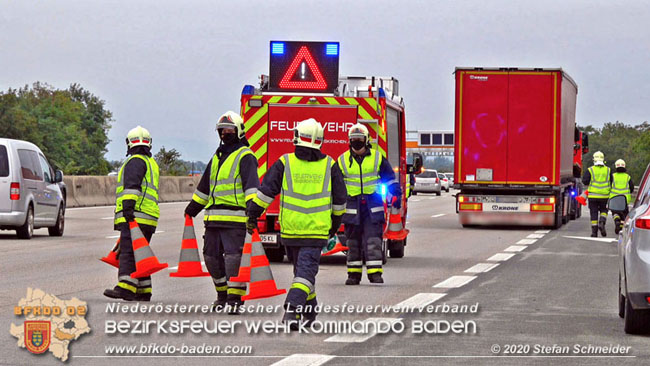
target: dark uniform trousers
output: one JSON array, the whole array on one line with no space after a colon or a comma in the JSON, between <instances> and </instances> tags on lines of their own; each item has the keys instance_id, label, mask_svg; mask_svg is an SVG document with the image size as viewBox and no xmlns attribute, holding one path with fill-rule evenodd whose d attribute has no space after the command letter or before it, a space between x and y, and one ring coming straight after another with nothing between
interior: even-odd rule
<instances>
[{"instance_id":1,"label":"dark uniform trousers","mask_svg":"<svg viewBox=\"0 0 650 366\"><path fill-rule=\"evenodd\" d=\"M223 299L227 296L228 301L240 303L242 295L245 295L246 289L246 283L241 283L229 282L230 278L238 276L242 253L246 235L246 230L243 228L212 228L208 227L205 231L203 252L207 269L212 278L219 297Z\"/></svg>"},{"instance_id":2,"label":"dark uniform trousers","mask_svg":"<svg viewBox=\"0 0 650 366\"><path fill-rule=\"evenodd\" d=\"M288 256L291 260L293 265L294 282L299 278L301 283L309 287L311 291L308 295L303 289L292 287L289 291L285 302L295 307L309 306L303 312L315 312L314 308L317 304L315 288L315 284L316 276L318 272L322 246L285 246Z\"/></svg>"},{"instance_id":3,"label":"dark uniform trousers","mask_svg":"<svg viewBox=\"0 0 650 366\"><path fill-rule=\"evenodd\" d=\"M358 215L360 224L356 225L346 224L345 229L346 243L349 248L347 259L348 274L357 273L361 274L363 263L365 262L368 274L382 272L382 261L383 257L382 248L383 222L373 222L367 204L360 204L360 209Z\"/></svg>"},{"instance_id":4,"label":"dark uniform trousers","mask_svg":"<svg viewBox=\"0 0 650 366\"><path fill-rule=\"evenodd\" d=\"M606 219L608 210L607 211L607 206L608 198L588 198L588 205L590 212L590 218L592 227L598 225L599 216Z\"/></svg>"},{"instance_id":5,"label":"dark uniform trousers","mask_svg":"<svg viewBox=\"0 0 650 366\"><path fill-rule=\"evenodd\" d=\"M125 282L137 288L137 293L150 293L152 288L150 276L134 279L130 277L130 274L136 271L136 267L130 229L128 223L119 224L120 236L120 240L119 249L120 247L119 259L118 282ZM152 226L143 224L138 224L146 240L151 244L151 240L156 228Z\"/></svg>"}]
</instances>

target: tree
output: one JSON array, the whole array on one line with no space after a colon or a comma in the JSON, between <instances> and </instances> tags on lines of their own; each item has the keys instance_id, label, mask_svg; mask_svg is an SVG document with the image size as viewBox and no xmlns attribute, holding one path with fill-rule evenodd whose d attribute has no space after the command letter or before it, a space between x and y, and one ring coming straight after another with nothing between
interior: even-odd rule
<instances>
[{"instance_id":1,"label":"tree","mask_svg":"<svg viewBox=\"0 0 650 366\"><path fill-rule=\"evenodd\" d=\"M175 149L166 150L163 145L155 155L154 158L158 164L160 171L160 175L167 175L176 176L183 175L187 174L187 170L183 164L180 159L181 154Z\"/></svg>"}]
</instances>

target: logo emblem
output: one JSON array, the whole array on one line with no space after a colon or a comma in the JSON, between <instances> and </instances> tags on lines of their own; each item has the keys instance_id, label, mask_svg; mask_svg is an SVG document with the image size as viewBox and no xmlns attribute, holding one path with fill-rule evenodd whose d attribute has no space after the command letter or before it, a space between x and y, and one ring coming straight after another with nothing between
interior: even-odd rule
<instances>
[{"instance_id":1,"label":"logo emblem","mask_svg":"<svg viewBox=\"0 0 650 366\"><path fill-rule=\"evenodd\" d=\"M25 346L31 353L40 354L48 350L50 343L51 325L50 321L24 321Z\"/></svg>"}]
</instances>

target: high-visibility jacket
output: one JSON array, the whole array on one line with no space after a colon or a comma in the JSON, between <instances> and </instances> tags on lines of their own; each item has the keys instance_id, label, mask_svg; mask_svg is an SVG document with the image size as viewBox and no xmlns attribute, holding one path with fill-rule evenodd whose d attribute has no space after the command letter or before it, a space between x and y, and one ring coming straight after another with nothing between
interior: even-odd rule
<instances>
[{"instance_id":1,"label":"high-visibility jacket","mask_svg":"<svg viewBox=\"0 0 650 366\"><path fill-rule=\"evenodd\" d=\"M230 154L220 166L218 156L213 156L210 174L210 193L207 199L204 221L218 221L239 222L244 223L248 220L245 213L246 203L246 196L255 195L256 188L252 188L249 193L243 190L242 179L240 173L240 160L245 156L254 153L247 147L243 146ZM234 210L210 208L217 205L226 205L235 208L239 208ZM198 198L205 203L205 197L194 197L194 201ZM195 196L199 193L195 191Z\"/></svg>"},{"instance_id":2,"label":"high-visibility jacket","mask_svg":"<svg viewBox=\"0 0 650 366\"><path fill-rule=\"evenodd\" d=\"M611 171L609 167L599 165L595 165L588 168L591 176L589 185L588 189L589 193L589 198L594 198L596 199L601 198L608 199L610 195L611 185L610 176L611 178Z\"/></svg>"},{"instance_id":3,"label":"high-visibility jacket","mask_svg":"<svg viewBox=\"0 0 650 366\"><path fill-rule=\"evenodd\" d=\"M610 194L610 198L619 195L625 195L628 204L631 202L630 182L631 178L629 174L621 172L614 172L613 175L613 179Z\"/></svg>"},{"instance_id":4,"label":"high-visibility jacket","mask_svg":"<svg viewBox=\"0 0 650 366\"><path fill-rule=\"evenodd\" d=\"M155 160L150 156L136 154L129 157L124 163L119 171L117 180L115 217L114 224L126 223L126 219L123 216L123 200L136 200L134 214L136 223L157 226L157 222L160 215L158 203L159 197L158 193L159 183L159 168ZM133 159L140 159L145 162L147 169L141 184L141 190L124 188L124 169L128 162Z\"/></svg>"},{"instance_id":5,"label":"high-visibility jacket","mask_svg":"<svg viewBox=\"0 0 650 366\"><path fill-rule=\"evenodd\" d=\"M298 159L294 153L283 155L280 159L284 166L284 174L282 184L282 190L279 219L281 228L281 237L286 238L301 238L328 239L330 229L332 225L332 188L331 169L335 161L329 156L317 161L309 161Z\"/></svg>"},{"instance_id":6,"label":"high-visibility jacket","mask_svg":"<svg viewBox=\"0 0 650 366\"><path fill-rule=\"evenodd\" d=\"M361 164L356 163L356 160L352 159L355 162L348 164L351 158L351 153L349 149L338 158L338 163L343 173L346 185L348 196L354 197L362 194L369 195L375 193L379 193L379 184L380 180L379 171L381 159L381 155L375 150L371 148L370 154L364 158Z\"/></svg>"}]
</instances>

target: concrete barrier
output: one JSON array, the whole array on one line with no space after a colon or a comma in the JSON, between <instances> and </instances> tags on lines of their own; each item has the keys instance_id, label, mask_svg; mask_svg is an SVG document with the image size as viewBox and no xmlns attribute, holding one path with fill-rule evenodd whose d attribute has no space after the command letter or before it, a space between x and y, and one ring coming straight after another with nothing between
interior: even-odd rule
<instances>
[{"instance_id":1,"label":"concrete barrier","mask_svg":"<svg viewBox=\"0 0 650 366\"><path fill-rule=\"evenodd\" d=\"M66 185L67 207L85 207L90 206L115 205L115 193L117 182L117 177L113 176L67 176L63 179ZM201 177L182 177L162 176L159 182L159 196L160 202L189 201Z\"/></svg>"}]
</instances>

